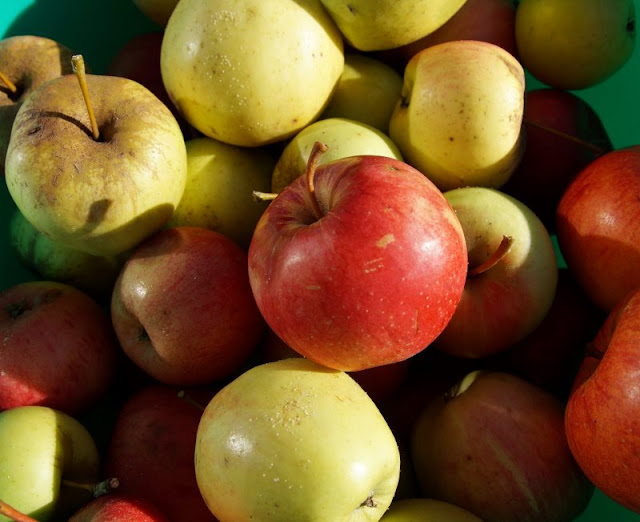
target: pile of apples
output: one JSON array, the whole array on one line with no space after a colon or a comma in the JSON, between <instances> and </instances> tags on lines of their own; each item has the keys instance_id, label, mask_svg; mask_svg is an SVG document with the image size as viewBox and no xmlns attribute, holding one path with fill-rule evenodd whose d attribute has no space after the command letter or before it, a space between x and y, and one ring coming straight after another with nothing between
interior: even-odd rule
<instances>
[{"instance_id":1,"label":"pile of apples","mask_svg":"<svg viewBox=\"0 0 640 522\"><path fill-rule=\"evenodd\" d=\"M8 223L11 252L34 277L0 291L0 520L139 521L319 521L559 522L575 520L587 507L596 488L631 514L640 512L640 145L615 149L598 114L576 91L605 82L627 63L635 48L635 14L633 0L563 2L544 0L132 0L159 30L135 37L114 56L107 70L94 72L79 51L34 33L0 39L0 166L14 209ZM528 89L526 78L535 78L543 87Z\"/></svg>"}]
</instances>

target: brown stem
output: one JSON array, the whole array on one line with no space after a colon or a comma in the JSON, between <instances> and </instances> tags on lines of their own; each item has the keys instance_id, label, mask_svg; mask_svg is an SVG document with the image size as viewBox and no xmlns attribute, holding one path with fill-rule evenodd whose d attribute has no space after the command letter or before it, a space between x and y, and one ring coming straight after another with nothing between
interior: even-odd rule
<instances>
[{"instance_id":1,"label":"brown stem","mask_svg":"<svg viewBox=\"0 0 640 522\"><path fill-rule=\"evenodd\" d=\"M89 491L92 495L94 499L110 493L115 489L119 487L119 480L116 478L108 478L104 480L96 483L87 483L79 482L63 479L62 484L68 487L83 489Z\"/></svg>"},{"instance_id":2,"label":"brown stem","mask_svg":"<svg viewBox=\"0 0 640 522\"><path fill-rule=\"evenodd\" d=\"M555 135L562 138L575 143L590 150L599 156L605 154L605 150L598 146L575 136L535 121L525 119L524 123Z\"/></svg>"},{"instance_id":3,"label":"brown stem","mask_svg":"<svg viewBox=\"0 0 640 522\"><path fill-rule=\"evenodd\" d=\"M5 502L0 499L0 515L3 515L15 522L37 522L35 519L25 514L20 512Z\"/></svg>"},{"instance_id":4,"label":"brown stem","mask_svg":"<svg viewBox=\"0 0 640 522\"><path fill-rule=\"evenodd\" d=\"M252 191L253 199L258 202L271 201L276 198L277 194L277 193L266 192L258 191Z\"/></svg>"},{"instance_id":5,"label":"brown stem","mask_svg":"<svg viewBox=\"0 0 640 522\"><path fill-rule=\"evenodd\" d=\"M501 243L495 251L481 264L472 268L468 272L469 276L475 276L484 273L499 263L504 256L509 250L513 242L513 238L509 236L503 236Z\"/></svg>"},{"instance_id":6,"label":"brown stem","mask_svg":"<svg viewBox=\"0 0 640 522\"><path fill-rule=\"evenodd\" d=\"M306 178L307 186L311 199L312 208L314 215L319 221L324 215L316 196L314 184L314 176L321 154L325 153L328 148L326 144L316 141L313 146L308 160L305 174Z\"/></svg>"},{"instance_id":7,"label":"brown stem","mask_svg":"<svg viewBox=\"0 0 640 522\"><path fill-rule=\"evenodd\" d=\"M17 92L17 88L16 86L4 73L0 72L0 81L2 81L11 92L15 94Z\"/></svg>"},{"instance_id":8,"label":"brown stem","mask_svg":"<svg viewBox=\"0 0 640 522\"><path fill-rule=\"evenodd\" d=\"M72 64L73 70L78 80L83 96L87 109L90 121L93 138L98 141L99 137L99 131L90 98L87 84L84 60L82 55L74 55L72 58Z\"/></svg>"},{"instance_id":9,"label":"brown stem","mask_svg":"<svg viewBox=\"0 0 640 522\"><path fill-rule=\"evenodd\" d=\"M205 407L194 399L184 390L179 390L177 394L178 398L182 399L183 400L187 403L197 408L202 411L204 411Z\"/></svg>"}]
</instances>

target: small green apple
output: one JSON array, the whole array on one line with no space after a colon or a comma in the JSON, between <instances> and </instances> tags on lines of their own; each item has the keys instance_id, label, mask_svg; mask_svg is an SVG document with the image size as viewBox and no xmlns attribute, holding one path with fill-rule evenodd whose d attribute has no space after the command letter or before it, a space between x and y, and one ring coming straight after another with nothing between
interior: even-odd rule
<instances>
[{"instance_id":1,"label":"small green apple","mask_svg":"<svg viewBox=\"0 0 640 522\"><path fill-rule=\"evenodd\" d=\"M373 51L394 48L413 42L437 29L449 20L462 6L466 0L414 0L408 1L386 0L321 0L333 18L349 44L356 49L363 51Z\"/></svg>"},{"instance_id":2,"label":"small green apple","mask_svg":"<svg viewBox=\"0 0 640 522\"><path fill-rule=\"evenodd\" d=\"M344 70L333 94L320 119L340 117L362 122L387 133L391 115L401 93L403 80L401 75L389 65L378 59L368 55L351 52L345 55Z\"/></svg>"},{"instance_id":3,"label":"small green apple","mask_svg":"<svg viewBox=\"0 0 640 522\"><path fill-rule=\"evenodd\" d=\"M405 69L403 90L390 120L389 135L398 146L408 163L422 172L443 191L470 185L499 188L506 182L519 163L524 150L522 127L524 108L525 78L522 66L511 54L498 45L482 41L460 40L442 43L422 50L413 56Z\"/></svg>"},{"instance_id":4,"label":"small green apple","mask_svg":"<svg viewBox=\"0 0 640 522\"><path fill-rule=\"evenodd\" d=\"M636 37L634 0L520 0L516 11L515 32L519 58L523 66L537 79L550 86L570 90L587 88L601 82L612 75L624 65L633 53Z\"/></svg>"},{"instance_id":5,"label":"small green apple","mask_svg":"<svg viewBox=\"0 0 640 522\"><path fill-rule=\"evenodd\" d=\"M192 126L203 134L227 143L243 146L257 146L284 140L317 118L324 108L337 83L344 66L343 40L341 34L319 0L180 0L165 29L161 52L161 72L166 89L174 104Z\"/></svg>"},{"instance_id":6,"label":"small green apple","mask_svg":"<svg viewBox=\"0 0 640 522\"><path fill-rule=\"evenodd\" d=\"M256 366L243 373L214 396L205 409L198 428L195 453L196 478L205 501L217 519L238 522L253 520L290 521L378 521L390 505L399 481L400 456L395 439L383 416L363 389L346 373L329 369L304 358L290 358Z\"/></svg>"},{"instance_id":7,"label":"small green apple","mask_svg":"<svg viewBox=\"0 0 640 522\"><path fill-rule=\"evenodd\" d=\"M342 118L327 118L312 123L299 132L284 148L273 170L271 185L272 192L277 193L305 172L309 157L315 142L321 142L327 146L326 152L320 156L318 164L322 164L345 157L359 155L376 155L402 160L402 155L399 149L387 135L378 129L358 121Z\"/></svg>"},{"instance_id":8,"label":"small green apple","mask_svg":"<svg viewBox=\"0 0 640 522\"><path fill-rule=\"evenodd\" d=\"M382 518L380 522L483 522L480 518L468 511L453 504L439 500L430 498L406 498L393 501L389 509Z\"/></svg>"},{"instance_id":9,"label":"small green apple","mask_svg":"<svg viewBox=\"0 0 640 522\"><path fill-rule=\"evenodd\" d=\"M91 492L76 484L94 484L98 481L100 460L98 450L92 436L78 420L62 412L43 406L22 406L0 412L0 498L20 512L43 521L66 515L91 499ZM0 520L9 520L1 515Z\"/></svg>"},{"instance_id":10,"label":"small green apple","mask_svg":"<svg viewBox=\"0 0 640 522\"><path fill-rule=\"evenodd\" d=\"M183 196L168 224L170 226L195 226L212 229L230 238L244 248L248 248L255 226L268 203L256 201L253 197L253 191L269 192L271 188L271 176L276 160L272 153L261 147L248 148L235 146L207 137L199 137L187 141L187 181Z\"/></svg>"}]
</instances>

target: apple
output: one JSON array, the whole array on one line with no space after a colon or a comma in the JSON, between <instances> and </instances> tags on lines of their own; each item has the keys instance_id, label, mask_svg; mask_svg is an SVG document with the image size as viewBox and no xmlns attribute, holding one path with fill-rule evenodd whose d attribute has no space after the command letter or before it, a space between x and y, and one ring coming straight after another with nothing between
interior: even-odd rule
<instances>
[{"instance_id":1,"label":"apple","mask_svg":"<svg viewBox=\"0 0 640 522\"><path fill-rule=\"evenodd\" d=\"M208 137L192 138L186 141L187 155L187 180L182 198L168 222L168 226L194 226L212 229L228 237L247 250L257 222L267 205L266 201L258 201L253 198L253 191L270 192L272 172L276 162L274 154L261 147L248 148L235 146Z\"/></svg>"},{"instance_id":2,"label":"apple","mask_svg":"<svg viewBox=\"0 0 640 522\"><path fill-rule=\"evenodd\" d=\"M439 500L426 498L405 498L407 499L394 500L389 509L381 518L381 522L482 522L482 520L472 513L453 504Z\"/></svg>"},{"instance_id":3,"label":"apple","mask_svg":"<svg viewBox=\"0 0 640 522\"><path fill-rule=\"evenodd\" d=\"M178 122L186 139L195 137L196 132L185 120L171 100L165 88L161 73L160 62L160 57L162 41L164 34L162 30L137 34L125 42L112 57L106 67L105 74L127 78L134 80L146 87L168 107ZM150 3L149 0L134 0L140 8L143 2ZM174 0L166 0L170 3L178 3Z\"/></svg>"},{"instance_id":4,"label":"apple","mask_svg":"<svg viewBox=\"0 0 640 522\"><path fill-rule=\"evenodd\" d=\"M526 137L526 145L523 157L516 169L501 189L524 203L536 213L550 231L555 231L555 220L556 208L563 193L569 183L582 169L599 156L614 149L600 117L591 104L574 93L560 89L542 87L525 92L524 129Z\"/></svg>"},{"instance_id":5,"label":"apple","mask_svg":"<svg viewBox=\"0 0 640 522\"><path fill-rule=\"evenodd\" d=\"M376 128L384 133L388 132L389 121L397 100L401 92L403 80L401 74L385 62L369 54L349 51L345 53L343 71L332 95L319 119L338 118L344 118L361 122Z\"/></svg>"},{"instance_id":6,"label":"apple","mask_svg":"<svg viewBox=\"0 0 640 522\"><path fill-rule=\"evenodd\" d=\"M587 476L603 493L633 512L640 513L640 397L637 393L640 355L640 291L636 288L628 292L608 314L584 357L567 404L565 415L565 424L569 446L576 460Z\"/></svg>"},{"instance_id":7,"label":"apple","mask_svg":"<svg viewBox=\"0 0 640 522\"><path fill-rule=\"evenodd\" d=\"M476 40L489 42L500 46L517 58L517 47L515 39L515 21L516 9L513 0L466 0L457 12L440 27L419 39L399 47L377 53L378 57L398 70L404 70L411 57L423 49L445 42L459 40Z\"/></svg>"},{"instance_id":8,"label":"apple","mask_svg":"<svg viewBox=\"0 0 640 522\"><path fill-rule=\"evenodd\" d=\"M115 492L94 499L83 506L68 519L68 522L113 522L117 521L136 522L169 522L169 520L157 506L147 500L119 492Z\"/></svg>"},{"instance_id":9,"label":"apple","mask_svg":"<svg viewBox=\"0 0 640 522\"><path fill-rule=\"evenodd\" d=\"M483 187L464 187L445 192L445 196L454 210L464 232L469 262L469 268L463 293L453 316L433 345L443 351L461 357L481 358L503 351L533 332L549 312L556 292L558 273L557 257L550 235L538 217L524 204L499 190Z\"/></svg>"},{"instance_id":10,"label":"apple","mask_svg":"<svg viewBox=\"0 0 640 522\"><path fill-rule=\"evenodd\" d=\"M305 357L332 368L348 371L355 371L402 361L421 351L440 334L452 316L463 289L467 266L467 256L462 228L453 210L442 193L420 172L398 159L369 155L343 158L315 167L324 147L318 142L311 153L306 174L296 179L276 196L258 222L249 250L248 262L251 287L258 306L268 325L286 344Z\"/></svg>"},{"instance_id":11,"label":"apple","mask_svg":"<svg viewBox=\"0 0 640 522\"><path fill-rule=\"evenodd\" d=\"M185 0L178 3L165 29L161 52L161 73L169 96L188 122L204 135L230 144L244 146L260 146L284 140L295 134L318 117L326 105L342 73L344 64L343 40L339 30L318 0Z\"/></svg>"},{"instance_id":12,"label":"apple","mask_svg":"<svg viewBox=\"0 0 640 522\"><path fill-rule=\"evenodd\" d=\"M405 68L402 92L390 119L389 135L399 148L406 162L422 172L443 191L471 185L499 188L505 183L521 159L524 148L522 125L525 85L524 72L519 62L502 47L488 42L468 40L447 42L424 49L413 56Z\"/></svg>"},{"instance_id":13,"label":"apple","mask_svg":"<svg viewBox=\"0 0 640 522\"><path fill-rule=\"evenodd\" d=\"M39 405L51 407L72 415L84 413L97 403L105 393L114 379L119 348L115 340L108 316L100 305L85 293L69 285L51 281L27 281L0 291L0 337L3 341L0 353L0 410L27 405Z\"/></svg>"},{"instance_id":14,"label":"apple","mask_svg":"<svg viewBox=\"0 0 640 522\"><path fill-rule=\"evenodd\" d=\"M187 400L179 395L180 389L166 385L157 384L145 386L128 397L120 408L103 458L102 475L119 477L120 484L117 491L123 494L130 495L150 503L170 520L187 520L191 522L214 521L200 494L196 480L193 459L198 426L203 410L197 403L201 401L205 406L216 391L205 388L193 390L187 389L187 399L194 393L195 401Z\"/></svg>"},{"instance_id":15,"label":"apple","mask_svg":"<svg viewBox=\"0 0 640 522\"><path fill-rule=\"evenodd\" d=\"M633 0L567 0L560 2L556 0L519 0L516 14L515 33L519 58L523 66L537 79L550 86L568 90L582 89L593 86L607 79L622 67L629 60L635 46L635 8Z\"/></svg>"},{"instance_id":16,"label":"apple","mask_svg":"<svg viewBox=\"0 0 640 522\"><path fill-rule=\"evenodd\" d=\"M395 0L351 0L347 2L340 0L322 0L323 4L340 29L346 41L354 48L361 51L374 51L398 47L416 40L430 33L448 21L464 4L466 0L415 0L411 2L399 2Z\"/></svg>"},{"instance_id":17,"label":"apple","mask_svg":"<svg viewBox=\"0 0 640 522\"><path fill-rule=\"evenodd\" d=\"M402 155L398 148L388 135L374 127L368 125L356 120L335 117L315 121L303 129L288 142L282 151L273 169L271 181L271 190L275 193L279 192L295 179L304 174L312 150L316 142L321 142L326 145L327 151L319 158L318 165L345 157L359 155L376 155L403 160Z\"/></svg>"},{"instance_id":18,"label":"apple","mask_svg":"<svg viewBox=\"0 0 640 522\"><path fill-rule=\"evenodd\" d=\"M9 221L9 241L12 249L20 263L31 271L38 279L57 281L71 285L87 293L101 303L110 298L114 283L126 259L128 252L114 256L97 256L69 247L49 238L30 223L16 207Z\"/></svg>"},{"instance_id":19,"label":"apple","mask_svg":"<svg viewBox=\"0 0 640 522\"><path fill-rule=\"evenodd\" d=\"M165 27L179 0L132 0L138 9L148 18L163 28Z\"/></svg>"},{"instance_id":20,"label":"apple","mask_svg":"<svg viewBox=\"0 0 640 522\"><path fill-rule=\"evenodd\" d=\"M640 212L640 144L612 151L597 158L584 168L572 181L563 193L556 212L556 228L559 247L568 267L589 298L604 311L609 311L633 288L640 285L640 229L637 225L637 217Z\"/></svg>"},{"instance_id":21,"label":"apple","mask_svg":"<svg viewBox=\"0 0 640 522\"><path fill-rule=\"evenodd\" d=\"M253 520L345 520L378 520L388 508L398 484L400 461L397 444L386 422L373 402L357 383L344 372L333 370L303 358L290 358L255 366L243 373L220 390L207 405L198 426L195 453L195 471L199 488L211 512L220 520L246 521Z\"/></svg>"},{"instance_id":22,"label":"apple","mask_svg":"<svg viewBox=\"0 0 640 522\"><path fill-rule=\"evenodd\" d=\"M183 226L161 230L144 241L132 252L115 283L111 304L111 317L114 329L123 350L132 361L155 379L163 383L179 385L195 385L225 378L240 369L259 342L264 329L264 322L254 300L247 273L247 253L229 238L210 229Z\"/></svg>"},{"instance_id":23,"label":"apple","mask_svg":"<svg viewBox=\"0 0 640 522\"><path fill-rule=\"evenodd\" d=\"M111 76L84 74L83 57L76 55L77 76L66 75L51 80L30 94L21 106L16 116L6 158L6 181L10 193L20 211L36 228L52 239L73 248L97 255L117 255L131 248L165 224L182 196L186 178L186 153L183 135L175 118L164 104L146 88L132 80Z\"/></svg>"},{"instance_id":24,"label":"apple","mask_svg":"<svg viewBox=\"0 0 640 522\"><path fill-rule=\"evenodd\" d=\"M9 142L12 126L19 108L27 97L36 89L49 80L72 72L71 57L73 53L68 47L52 39L35 35L18 35L6 37L0 40L0 122L0 175L4 175L6 154Z\"/></svg>"},{"instance_id":25,"label":"apple","mask_svg":"<svg viewBox=\"0 0 640 522\"><path fill-rule=\"evenodd\" d=\"M82 486L94 484L98 481L100 461L98 450L91 435L79 421L67 414L45 406L29 405L0 411L0 499L19 512L41 521L61 519L91 500L91 489Z\"/></svg>"},{"instance_id":26,"label":"apple","mask_svg":"<svg viewBox=\"0 0 640 522\"><path fill-rule=\"evenodd\" d=\"M414 429L412 443L412 458L420 486L421 496L451 503L469 511L487 522L531 521L548 522L574 520L587 506L595 489L575 461L569 448L564 428L564 404L553 395L522 379L507 373L477 370L468 374L448 392L430 402L420 413Z\"/></svg>"}]
</instances>

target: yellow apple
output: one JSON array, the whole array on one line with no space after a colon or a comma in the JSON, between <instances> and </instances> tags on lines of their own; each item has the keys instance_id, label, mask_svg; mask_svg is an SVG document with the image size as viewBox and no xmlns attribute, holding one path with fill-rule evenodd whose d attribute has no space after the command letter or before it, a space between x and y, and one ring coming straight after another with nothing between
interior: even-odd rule
<instances>
[{"instance_id":1,"label":"yellow apple","mask_svg":"<svg viewBox=\"0 0 640 522\"><path fill-rule=\"evenodd\" d=\"M361 122L343 118L328 118L314 122L298 133L284 148L274 168L271 183L272 192L278 193L292 181L304 173L309 159L310 154L315 142L323 142L327 147L327 151L321 155L318 164L322 164L334 160L350 156L361 155L373 155L389 157L402 160L402 155L398 148L386 134L379 130Z\"/></svg>"},{"instance_id":2,"label":"yellow apple","mask_svg":"<svg viewBox=\"0 0 640 522\"><path fill-rule=\"evenodd\" d=\"M161 51L161 73L169 96L188 122L204 135L231 144L243 146L257 146L284 140L297 132L319 116L330 98L344 67L343 41L340 32L318 0L180 0L166 26Z\"/></svg>"},{"instance_id":3,"label":"yellow apple","mask_svg":"<svg viewBox=\"0 0 640 522\"><path fill-rule=\"evenodd\" d=\"M520 161L524 148L522 129L525 85L524 70L517 60L503 48L489 42L465 40L447 42L427 48L414 55L405 69L402 95L395 108L390 120L389 135L399 148L408 163L422 172L443 191L470 185L499 188L506 182Z\"/></svg>"},{"instance_id":4,"label":"yellow apple","mask_svg":"<svg viewBox=\"0 0 640 522\"><path fill-rule=\"evenodd\" d=\"M356 49L364 51L373 51L394 48L413 42L437 29L451 18L467 0L411 0L407 1L389 0L321 0L342 32L347 42Z\"/></svg>"},{"instance_id":5,"label":"yellow apple","mask_svg":"<svg viewBox=\"0 0 640 522\"><path fill-rule=\"evenodd\" d=\"M483 522L480 518L465 509L444 501L428 498L406 498L393 501L389 509L382 518L380 522Z\"/></svg>"},{"instance_id":6,"label":"yellow apple","mask_svg":"<svg viewBox=\"0 0 640 522\"><path fill-rule=\"evenodd\" d=\"M169 222L169 226L180 226L187 225L208 228L222 233L243 247L248 248L256 224L266 207L267 202L260 202L253 198L253 191L269 192L271 188L271 177L275 162L274 155L262 148L247 148L230 145L208 137L199 137L187 141L187 181L183 196L172 217Z\"/></svg>"}]
</instances>

